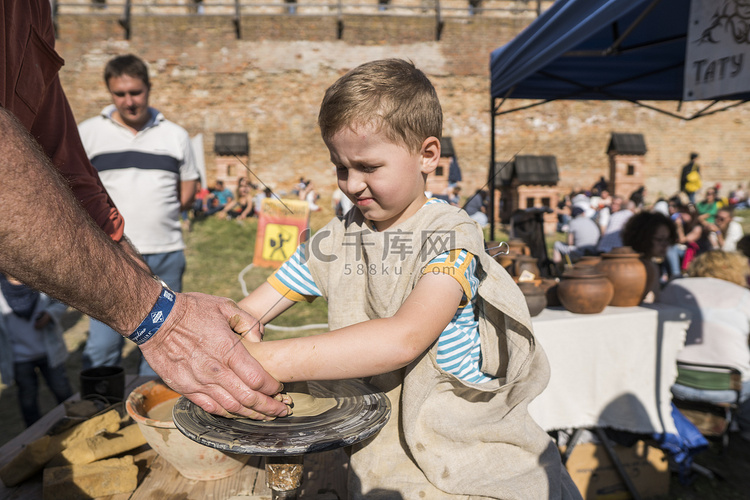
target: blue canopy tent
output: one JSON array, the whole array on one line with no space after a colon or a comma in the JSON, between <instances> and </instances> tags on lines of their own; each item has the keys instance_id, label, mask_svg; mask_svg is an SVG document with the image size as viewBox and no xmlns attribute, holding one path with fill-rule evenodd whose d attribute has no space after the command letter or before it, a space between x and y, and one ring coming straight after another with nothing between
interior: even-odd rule
<instances>
[{"instance_id":1,"label":"blue canopy tent","mask_svg":"<svg viewBox=\"0 0 750 500\"><path fill-rule=\"evenodd\" d=\"M490 59L491 83L491 128L490 199L494 201L495 153L495 117L560 99L591 100L626 100L681 119L690 120L736 106L750 99L750 93L723 96L708 103L693 115L685 116L643 101L682 101L690 0L557 0L554 4L508 44L492 52ZM500 111L508 99L536 99L540 101ZM490 203L491 238L494 238L494 204Z\"/></svg>"}]
</instances>

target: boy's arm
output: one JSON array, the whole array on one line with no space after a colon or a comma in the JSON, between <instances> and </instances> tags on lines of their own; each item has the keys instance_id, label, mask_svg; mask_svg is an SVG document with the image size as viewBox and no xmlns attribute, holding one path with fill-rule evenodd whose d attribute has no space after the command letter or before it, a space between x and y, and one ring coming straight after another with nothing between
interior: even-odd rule
<instances>
[{"instance_id":1,"label":"boy's arm","mask_svg":"<svg viewBox=\"0 0 750 500\"><path fill-rule=\"evenodd\" d=\"M304 380L334 380L370 376L389 372L407 365L430 347L437 339L456 313L463 295L463 290L455 278L447 274L430 274L421 277L416 286L394 316L367 321L323 334L307 337L257 343L243 339L243 344L265 369L281 382ZM255 302L252 307L262 304L268 312L257 309L246 308L255 292L242 301L239 305L256 317L263 317L262 322L266 322L291 304L284 306L289 299L279 299L281 294L265 283L276 295L277 304L268 298L272 295L268 290L255 290L262 299Z\"/></svg>"},{"instance_id":2,"label":"boy's arm","mask_svg":"<svg viewBox=\"0 0 750 500\"><path fill-rule=\"evenodd\" d=\"M296 303L283 295L267 282L263 282L261 285L238 303L239 307L249 313L254 317L263 325L271 321L283 312Z\"/></svg>"}]
</instances>

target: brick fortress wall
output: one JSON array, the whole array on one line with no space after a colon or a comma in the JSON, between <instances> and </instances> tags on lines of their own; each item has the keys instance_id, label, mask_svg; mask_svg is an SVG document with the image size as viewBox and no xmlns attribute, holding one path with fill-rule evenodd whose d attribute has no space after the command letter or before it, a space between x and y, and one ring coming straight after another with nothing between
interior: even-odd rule
<instances>
[{"instance_id":1,"label":"brick fortress wall","mask_svg":"<svg viewBox=\"0 0 750 500\"><path fill-rule=\"evenodd\" d=\"M203 133L210 182L212 178L214 132L248 132L250 137L250 168L264 181L278 190L289 189L300 176L311 178L322 193L335 189L332 167L316 124L318 107L326 87L346 71L367 60L386 57L409 58L428 74L437 88L444 110L444 135L451 136L464 177L463 194L469 194L486 183L490 144L489 52L508 42L534 18L528 16L447 18L437 42L435 16L344 15L340 40L336 16L268 14L241 17L241 40L230 16L133 15L129 41L115 14L100 13L95 15L59 15L57 51L67 60L60 75L78 122L95 114L110 102L101 78L104 63L114 55L133 52L149 63L152 79L151 104L192 134ZM750 105L687 123L625 102L570 101L549 104L496 118L497 160L505 161L517 153L528 155L556 155L563 188L591 187L601 175L609 177L609 161L606 151L611 132L643 133L649 151L643 161L648 200L677 191L679 170L691 151L699 151L706 184L721 181L724 195L739 182L747 183L750 145L745 127L750 123Z\"/></svg>"}]
</instances>

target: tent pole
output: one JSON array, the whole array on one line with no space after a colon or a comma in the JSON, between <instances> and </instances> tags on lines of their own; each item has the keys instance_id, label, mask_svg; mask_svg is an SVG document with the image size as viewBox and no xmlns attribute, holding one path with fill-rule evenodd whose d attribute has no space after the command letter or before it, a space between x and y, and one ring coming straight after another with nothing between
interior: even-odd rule
<instances>
[{"instance_id":1,"label":"tent pole","mask_svg":"<svg viewBox=\"0 0 750 500\"><path fill-rule=\"evenodd\" d=\"M488 215L490 223L490 230L489 237L490 241L495 241L495 183L494 181L495 175L495 99L491 95L490 111L491 125L491 136L490 145L491 149L490 154L489 177L489 194Z\"/></svg>"}]
</instances>

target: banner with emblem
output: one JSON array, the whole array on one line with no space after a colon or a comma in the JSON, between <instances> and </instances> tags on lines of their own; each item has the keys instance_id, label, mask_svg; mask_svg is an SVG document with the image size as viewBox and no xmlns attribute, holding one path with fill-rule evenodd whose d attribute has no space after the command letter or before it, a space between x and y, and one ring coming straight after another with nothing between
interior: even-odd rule
<instances>
[{"instance_id":1,"label":"banner with emblem","mask_svg":"<svg viewBox=\"0 0 750 500\"><path fill-rule=\"evenodd\" d=\"M750 91L750 14L750 3L746 0L691 0L691 6L686 45L683 100L687 101L717 98Z\"/></svg>"},{"instance_id":2,"label":"banner with emblem","mask_svg":"<svg viewBox=\"0 0 750 500\"><path fill-rule=\"evenodd\" d=\"M253 264L257 266L277 268L293 255L297 247L306 235L309 227L309 205L307 201L272 198L266 198L262 202L260 211Z\"/></svg>"}]
</instances>

